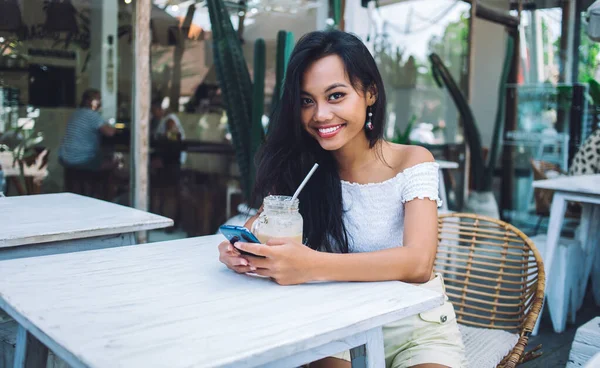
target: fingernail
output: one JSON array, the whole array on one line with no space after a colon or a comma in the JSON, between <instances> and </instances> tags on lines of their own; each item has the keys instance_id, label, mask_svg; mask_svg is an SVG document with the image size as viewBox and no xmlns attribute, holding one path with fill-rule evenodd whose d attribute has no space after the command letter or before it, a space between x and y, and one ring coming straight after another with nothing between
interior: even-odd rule
<instances>
[{"instance_id":1,"label":"fingernail","mask_svg":"<svg viewBox=\"0 0 600 368\"><path fill-rule=\"evenodd\" d=\"M242 259L241 264L244 266L248 266L248 261L244 259Z\"/></svg>"},{"instance_id":2,"label":"fingernail","mask_svg":"<svg viewBox=\"0 0 600 368\"><path fill-rule=\"evenodd\" d=\"M256 271L256 267L252 266L250 266L250 270L252 271Z\"/></svg>"}]
</instances>

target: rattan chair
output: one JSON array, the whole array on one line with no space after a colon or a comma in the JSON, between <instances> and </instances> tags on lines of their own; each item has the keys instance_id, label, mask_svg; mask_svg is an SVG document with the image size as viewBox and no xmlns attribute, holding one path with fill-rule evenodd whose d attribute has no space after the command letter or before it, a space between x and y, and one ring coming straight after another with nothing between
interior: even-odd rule
<instances>
[{"instance_id":1,"label":"rattan chair","mask_svg":"<svg viewBox=\"0 0 600 368\"><path fill-rule=\"evenodd\" d=\"M545 278L542 258L532 241L514 226L499 220L474 214L458 213L440 215L438 219L439 233L439 241L435 267L435 271L443 275L449 300L453 303L469 361L473 367L485 366L481 361L492 362L498 367L514 367L518 364L538 357L540 345L528 353L524 353L529 337L541 310L544 296ZM497 360L491 358L494 348L499 356Z\"/></svg>"}]
</instances>

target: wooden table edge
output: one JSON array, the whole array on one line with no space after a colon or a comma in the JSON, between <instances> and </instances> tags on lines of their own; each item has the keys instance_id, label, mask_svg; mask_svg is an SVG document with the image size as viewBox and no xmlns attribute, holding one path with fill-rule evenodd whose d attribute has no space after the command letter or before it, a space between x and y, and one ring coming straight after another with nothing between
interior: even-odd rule
<instances>
[{"instance_id":1,"label":"wooden table edge","mask_svg":"<svg viewBox=\"0 0 600 368\"><path fill-rule=\"evenodd\" d=\"M342 328L311 337L310 339L315 339L324 338L328 335L337 335L332 337L330 342L313 344L307 343L305 345L311 345L302 351L309 351L329 344L343 338L361 333L365 333L375 328L381 328L385 325L432 309L439 306L443 305L445 299L442 293L437 293L440 294L416 306L407 307L413 310L407 316L400 318L392 316L399 314L399 311L391 312L377 316L367 321L358 323L363 325L360 330L350 333L345 331L355 328L356 324L347 326ZM237 356L235 360L224 360L216 363L213 367L226 368L248 366L260 366L285 360L288 356L281 356L273 358L271 349L258 352L253 352L249 355L241 356ZM293 343L288 343L277 347L279 349L284 347L307 342L309 338L302 340L298 340ZM241 362L251 362L253 364L249 365L241 364ZM406 310L401 311L404 315ZM297 351L295 354L301 353ZM436 293L435 291L429 290L430 291Z\"/></svg>"},{"instance_id":2,"label":"wooden table edge","mask_svg":"<svg viewBox=\"0 0 600 368\"><path fill-rule=\"evenodd\" d=\"M139 225L131 225L120 227L115 232L113 228L109 229L87 230L84 229L72 232L65 236L66 233L62 232L34 235L36 236L23 237L15 239L0 239L0 249L4 248L22 246L26 245L65 241L76 239L83 239L101 236L120 235L118 234L128 233L166 228L174 225L174 221L172 219L164 218L152 222Z\"/></svg>"},{"instance_id":3,"label":"wooden table edge","mask_svg":"<svg viewBox=\"0 0 600 368\"><path fill-rule=\"evenodd\" d=\"M86 362L84 358L76 355L65 348L38 327L9 304L0 293L0 308L10 315L17 323L30 333L49 349L73 368L85 368L96 366L91 362ZM366 332L375 328L380 328L389 323L399 320L398 318L393 316L399 314L401 311L393 311L375 317L367 321L359 322L362 326L360 330L352 333L348 330L355 328L356 324L347 326L315 336L310 339L322 339L326 338L332 341L322 343L305 344L309 345L304 351L309 351L329 344L341 338ZM243 362L252 362L251 366L261 365L284 360L288 356L281 356L273 358L272 350L308 341L308 338L258 352L250 352L250 355L241 356L237 356L235 360L223 360L210 367L228 367L239 366ZM407 307L413 310L405 318L434 308L440 306L444 303L444 294L438 293L439 295L432 297L416 306ZM406 310L402 310L402 314L406 314ZM336 335L331 337L326 337L329 335Z\"/></svg>"}]
</instances>

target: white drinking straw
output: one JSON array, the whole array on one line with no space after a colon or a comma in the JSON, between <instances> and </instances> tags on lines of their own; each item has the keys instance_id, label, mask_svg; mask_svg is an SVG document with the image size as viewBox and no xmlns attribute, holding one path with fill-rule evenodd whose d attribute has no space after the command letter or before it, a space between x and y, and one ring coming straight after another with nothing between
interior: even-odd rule
<instances>
[{"instance_id":1,"label":"white drinking straw","mask_svg":"<svg viewBox=\"0 0 600 368\"><path fill-rule=\"evenodd\" d=\"M291 199L291 201L293 201L297 198L299 194L310 178L319 166L316 162L310 171L299 186L295 192Z\"/></svg>"}]
</instances>

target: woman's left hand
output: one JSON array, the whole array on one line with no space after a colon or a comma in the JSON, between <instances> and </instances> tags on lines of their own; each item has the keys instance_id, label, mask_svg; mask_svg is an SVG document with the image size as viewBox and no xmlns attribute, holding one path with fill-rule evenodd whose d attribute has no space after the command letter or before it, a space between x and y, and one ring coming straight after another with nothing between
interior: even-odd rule
<instances>
[{"instance_id":1,"label":"woman's left hand","mask_svg":"<svg viewBox=\"0 0 600 368\"><path fill-rule=\"evenodd\" d=\"M242 255L248 261L250 266L256 274L272 278L276 282L281 285L290 285L299 284L312 281L312 268L316 265L314 261L318 252L296 241L286 238L272 238L265 244L247 243L237 242L235 247L266 258Z\"/></svg>"}]
</instances>

